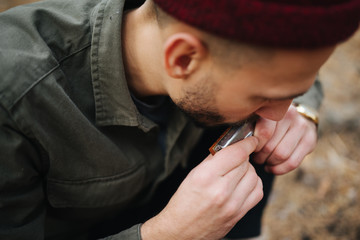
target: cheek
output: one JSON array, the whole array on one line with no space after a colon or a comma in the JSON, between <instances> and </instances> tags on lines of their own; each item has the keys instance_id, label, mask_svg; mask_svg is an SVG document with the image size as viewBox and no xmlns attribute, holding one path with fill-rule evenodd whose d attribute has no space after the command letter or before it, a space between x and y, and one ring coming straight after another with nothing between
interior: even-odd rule
<instances>
[{"instance_id":1,"label":"cheek","mask_svg":"<svg viewBox=\"0 0 360 240\"><path fill-rule=\"evenodd\" d=\"M260 108L264 104L265 100L261 98L250 97L254 95L250 92L251 88L242 82L235 84L222 84L220 88L217 89L216 94L216 107L221 115L230 120L231 119L232 121L243 120L254 114L255 111Z\"/></svg>"},{"instance_id":2,"label":"cheek","mask_svg":"<svg viewBox=\"0 0 360 240\"><path fill-rule=\"evenodd\" d=\"M253 98L249 97L249 93L239 90L237 91L233 89L238 89L240 88L232 87L234 88L229 87L223 91L218 95L216 99L218 104L222 106L224 110L224 111L233 112L241 110L245 112L252 112L254 111L263 105L265 101L264 99L257 98Z\"/></svg>"}]
</instances>

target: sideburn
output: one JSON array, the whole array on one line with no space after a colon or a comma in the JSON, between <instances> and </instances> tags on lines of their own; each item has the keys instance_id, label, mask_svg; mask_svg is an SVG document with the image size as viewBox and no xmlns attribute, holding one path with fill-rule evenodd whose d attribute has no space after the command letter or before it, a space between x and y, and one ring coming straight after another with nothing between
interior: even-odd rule
<instances>
[{"instance_id":1,"label":"sideburn","mask_svg":"<svg viewBox=\"0 0 360 240\"><path fill-rule=\"evenodd\" d=\"M196 85L193 88L184 90L184 97L183 97L177 101L174 101L177 106L190 118L199 126L210 126L221 125L225 122L225 118L219 114L215 106L216 100L215 101L216 91L218 87L210 78L202 80Z\"/></svg>"}]
</instances>

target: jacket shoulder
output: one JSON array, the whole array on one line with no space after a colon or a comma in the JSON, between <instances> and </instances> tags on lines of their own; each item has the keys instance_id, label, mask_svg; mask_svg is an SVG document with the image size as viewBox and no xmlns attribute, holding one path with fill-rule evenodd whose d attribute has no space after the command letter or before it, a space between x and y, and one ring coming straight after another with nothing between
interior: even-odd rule
<instances>
[{"instance_id":1,"label":"jacket shoulder","mask_svg":"<svg viewBox=\"0 0 360 240\"><path fill-rule=\"evenodd\" d=\"M0 103L7 108L11 107L17 99L32 87L57 68L61 62L69 56L83 49L91 44L91 38L90 15L100 1L94 0L81 0L77 1L69 0L56 0L54 1L43 1L32 4L19 6L4 12L0 14Z\"/></svg>"}]
</instances>

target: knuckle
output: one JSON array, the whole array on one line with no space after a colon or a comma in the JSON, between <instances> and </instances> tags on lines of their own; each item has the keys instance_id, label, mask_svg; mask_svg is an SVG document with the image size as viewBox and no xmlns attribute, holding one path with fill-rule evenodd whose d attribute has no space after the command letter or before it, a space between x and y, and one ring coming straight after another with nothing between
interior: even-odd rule
<instances>
[{"instance_id":1,"label":"knuckle","mask_svg":"<svg viewBox=\"0 0 360 240\"><path fill-rule=\"evenodd\" d=\"M233 151L234 157L234 159L243 160L244 160L248 159L249 155L243 148L237 147L238 148L234 148L234 153Z\"/></svg>"},{"instance_id":2,"label":"knuckle","mask_svg":"<svg viewBox=\"0 0 360 240\"><path fill-rule=\"evenodd\" d=\"M261 152L266 153L264 154L268 154L272 153L272 152L274 148L272 145L268 144L267 144L262 148Z\"/></svg>"},{"instance_id":3,"label":"knuckle","mask_svg":"<svg viewBox=\"0 0 360 240\"><path fill-rule=\"evenodd\" d=\"M273 152L272 156L275 160L280 161L284 161L288 159L289 157L289 153L283 150L277 150Z\"/></svg>"},{"instance_id":4,"label":"knuckle","mask_svg":"<svg viewBox=\"0 0 360 240\"><path fill-rule=\"evenodd\" d=\"M256 200L258 201L256 202L259 202L263 199L264 195L264 193L262 189L258 191Z\"/></svg>"},{"instance_id":5,"label":"knuckle","mask_svg":"<svg viewBox=\"0 0 360 240\"><path fill-rule=\"evenodd\" d=\"M243 159L241 160L248 159L249 156L247 152L242 149L239 149L237 153L238 158Z\"/></svg>"},{"instance_id":6,"label":"knuckle","mask_svg":"<svg viewBox=\"0 0 360 240\"><path fill-rule=\"evenodd\" d=\"M316 145L316 143L317 137L315 136L307 136L304 138L303 145L304 143L305 154L307 154L311 152L315 149Z\"/></svg>"},{"instance_id":7,"label":"knuckle","mask_svg":"<svg viewBox=\"0 0 360 240\"><path fill-rule=\"evenodd\" d=\"M263 198L264 194L263 189L263 185L261 179L258 177L257 183L255 191L256 197L257 200L259 201Z\"/></svg>"},{"instance_id":8,"label":"knuckle","mask_svg":"<svg viewBox=\"0 0 360 240\"><path fill-rule=\"evenodd\" d=\"M263 128L259 130L259 137L265 140L269 140L272 136L273 134L273 130L269 128Z\"/></svg>"},{"instance_id":9,"label":"knuckle","mask_svg":"<svg viewBox=\"0 0 360 240\"><path fill-rule=\"evenodd\" d=\"M234 202L229 203L224 210L223 215L225 219L232 219L237 215L235 214L239 211L239 207L237 202L233 201Z\"/></svg>"},{"instance_id":10,"label":"knuckle","mask_svg":"<svg viewBox=\"0 0 360 240\"><path fill-rule=\"evenodd\" d=\"M217 188L211 192L211 197L210 195L211 202L214 207L221 208L224 206L227 201L229 197L224 188Z\"/></svg>"},{"instance_id":11,"label":"knuckle","mask_svg":"<svg viewBox=\"0 0 360 240\"><path fill-rule=\"evenodd\" d=\"M256 187L257 183L257 182L259 178L254 167L250 167L252 168L249 168L248 173L249 181L252 185L253 190Z\"/></svg>"},{"instance_id":12,"label":"knuckle","mask_svg":"<svg viewBox=\"0 0 360 240\"><path fill-rule=\"evenodd\" d=\"M300 115L297 111L295 107L291 106L288 111L286 115L286 118L293 119L293 118L298 116L299 115Z\"/></svg>"},{"instance_id":13,"label":"knuckle","mask_svg":"<svg viewBox=\"0 0 360 240\"><path fill-rule=\"evenodd\" d=\"M309 143L305 146L307 150L305 153L305 155L309 154L315 150L316 146L316 142L312 142L314 143Z\"/></svg>"},{"instance_id":14,"label":"knuckle","mask_svg":"<svg viewBox=\"0 0 360 240\"><path fill-rule=\"evenodd\" d=\"M297 125L299 129L300 130L304 131L307 130L309 124L309 120L308 120L303 117L301 117L297 123Z\"/></svg>"},{"instance_id":15,"label":"knuckle","mask_svg":"<svg viewBox=\"0 0 360 240\"><path fill-rule=\"evenodd\" d=\"M282 167L283 168L277 167L273 167L275 168L271 168L271 172L276 175L282 175L290 171L289 169Z\"/></svg>"},{"instance_id":16,"label":"knuckle","mask_svg":"<svg viewBox=\"0 0 360 240\"><path fill-rule=\"evenodd\" d=\"M289 170L293 170L297 168L298 166L299 168L300 162L301 161L295 160L291 160L289 161L288 162L288 168Z\"/></svg>"},{"instance_id":17,"label":"knuckle","mask_svg":"<svg viewBox=\"0 0 360 240\"><path fill-rule=\"evenodd\" d=\"M251 191L257 191L258 180L258 176L254 174L252 174L250 179L251 181L251 185L248 187L251 187Z\"/></svg>"},{"instance_id":18,"label":"knuckle","mask_svg":"<svg viewBox=\"0 0 360 240\"><path fill-rule=\"evenodd\" d=\"M295 169L299 167L300 163L296 161L289 161L284 164L284 165L273 168L273 172L276 174L281 175L289 172L294 170Z\"/></svg>"}]
</instances>

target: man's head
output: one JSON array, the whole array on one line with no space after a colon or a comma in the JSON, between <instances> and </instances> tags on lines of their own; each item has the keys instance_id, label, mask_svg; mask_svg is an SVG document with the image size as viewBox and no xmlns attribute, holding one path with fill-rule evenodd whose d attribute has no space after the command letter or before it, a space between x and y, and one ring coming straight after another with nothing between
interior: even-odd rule
<instances>
[{"instance_id":1,"label":"man's head","mask_svg":"<svg viewBox=\"0 0 360 240\"><path fill-rule=\"evenodd\" d=\"M354 1L326 0L320 1L292 0L234 0L230 1L206 0L180 0L176 1L160 0L151 0L156 4L149 4L153 16L158 25L162 43L162 63L164 80L164 87L169 95L177 105L196 120L207 125L213 125L227 123L237 123L255 115L274 120L281 120L293 98L306 92L312 85L319 69L331 54L337 44L350 36L355 30L359 21L359 16L353 14L360 9L358 0ZM324 30L319 27L336 16L341 18L336 19L337 25L331 25L336 21L330 21ZM302 29L309 24L314 26L312 30ZM325 37L333 34L331 39Z\"/></svg>"}]
</instances>

